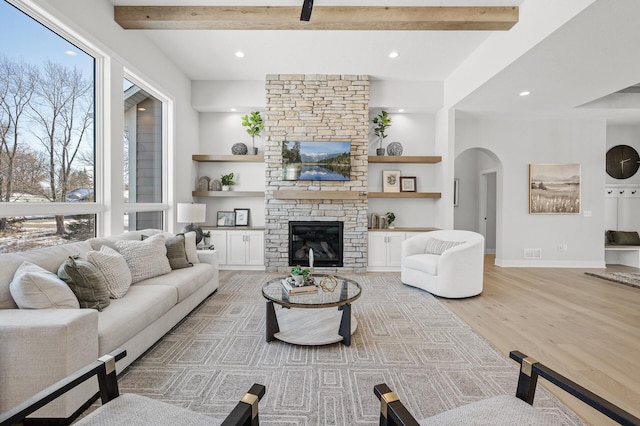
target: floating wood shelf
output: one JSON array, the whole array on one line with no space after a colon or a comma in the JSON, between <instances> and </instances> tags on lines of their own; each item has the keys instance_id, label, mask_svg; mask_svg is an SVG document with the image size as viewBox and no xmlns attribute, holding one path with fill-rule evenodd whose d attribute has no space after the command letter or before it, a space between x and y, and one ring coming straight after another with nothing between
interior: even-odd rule
<instances>
[{"instance_id":1,"label":"floating wood shelf","mask_svg":"<svg viewBox=\"0 0 640 426\"><path fill-rule=\"evenodd\" d=\"M349 191L339 190L333 191L323 190L319 191L301 190L276 190L273 194L274 199L289 200L298 200L311 199L315 200L326 199L359 199L364 193L357 191Z\"/></svg>"},{"instance_id":2,"label":"floating wood shelf","mask_svg":"<svg viewBox=\"0 0 640 426\"><path fill-rule=\"evenodd\" d=\"M264 191L192 191L192 196L197 197L264 197L265 194Z\"/></svg>"},{"instance_id":3,"label":"floating wood shelf","mask_svg":"<svg viewBox=\"0 0 640 426\"><path fill-rule=\"evenodd\" d=\"M442 156L368 156L368 163L438 163L442 161Z\"/></svg>"},{"instance_id":4,"label":"floating wood shelf","mask_svg":"<svg viewBox=\"0 0 640 426\"><path fill-rule=\"evenodd\" d=\"M393 228L369 228L368 231L371 232L428 232L432 231L439 230L439 228L435 228L427 227L423 228L415 227L397 227Z\"/></svg>"},{"instance_id":5,"label":"floating wood shelf","mask_svg":"<svg viewBox=\"0 0 640 426\"><path fill-rule=\"evenodd\" d=\"M264 155L192 155L192 160L200 162L258 162L264 162Z\"/></svg>"},{"instance_id":6,"label":"floating wood shelf","mask_svg":"<svg viewBox=\"0 0 640 426\"><path fill-rule=\"evenodd\" d=\"M441 198L441 193L437 192L368 192L368 198Z\"/></svg>"}]
</instances>

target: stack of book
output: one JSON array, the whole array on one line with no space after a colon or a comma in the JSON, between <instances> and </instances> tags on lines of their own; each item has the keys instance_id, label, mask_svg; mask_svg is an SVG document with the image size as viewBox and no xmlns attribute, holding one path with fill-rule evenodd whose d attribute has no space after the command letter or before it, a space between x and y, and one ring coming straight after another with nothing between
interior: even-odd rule
<instances>
[{"instance_id":1,"label":"stack of book","mask_svg":"<svg viewBox=\"0 0 640 426\"><path fill-rule=\"evenodd\" d=\"M287 293L288 295L310 293L317 292L317 287L313 284L306 284L302 286L296 286L294 280L287 278L281 280L281 284L283 288Z\"/></svg>"}]
</instances>

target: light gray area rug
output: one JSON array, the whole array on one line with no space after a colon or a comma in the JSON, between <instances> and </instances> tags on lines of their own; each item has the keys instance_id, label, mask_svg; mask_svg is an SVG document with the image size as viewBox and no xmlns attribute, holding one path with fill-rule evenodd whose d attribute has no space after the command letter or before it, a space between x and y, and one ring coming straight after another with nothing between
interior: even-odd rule
<instances>
[{"instance_id":1,"label":"light gray area rug","mask_svg":"<svg viewBox=\"0 0 640 426\"><path fill-rule=\"evenodd\" d=\"M586 275L588 275L623 284L634 287L640 287L640 273L636 272L585 272Z\"/></svg>"},{"instance_id":2,"label":"light gray area rug","mask_svg":"<svg viewBox=\"0 0 640 426\"><path fill-rule=\"evenodd\" d=\"M515 395L518 365L501 354L429 293L403 285L396 274L353 276L363 287L363 295L352 304L352 311L359 321L350 348L339 343L325 346L296 346L277 341L265 343L265 303L260 290L263 283L274 275L238 273L222 284L218 291L123 373L120 378L120 392L144 395L207 414L221 422L254 382L266 385L266 394L260 405L260 422L265 425L377 425L379 415L379 403L373 392L373 385L385 382L397 393L411 412L419 419L465 404L496 395ZM535 405L557 419L562 425L584 424L539 385Z\"/></svg>"}]
</instances>

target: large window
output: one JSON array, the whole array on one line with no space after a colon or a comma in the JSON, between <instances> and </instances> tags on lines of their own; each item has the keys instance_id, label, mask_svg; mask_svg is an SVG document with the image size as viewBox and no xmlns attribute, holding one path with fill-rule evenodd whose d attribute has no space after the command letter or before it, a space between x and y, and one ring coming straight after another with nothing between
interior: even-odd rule
<instances>
[{"instance_id":1,"label":"large window","mask_svg":"<svg viewBox=\"0 0 640 426\"><path fill-rule=\"evenodd\" d=\"M59 244L73 240L82 240L95 234L96 215L101 209L97 202L95 171L96 141L94 124L96 83L95 75L96 59L84 50L41 24L5 1L0 1L0 39L5 40L0 45L0 252L23 250L39 246Z\"/></svg>"},{"instance_id":2,"label":"large window","mask_svg":"<svg viewBox=\"0 0 640 426\"><path fill-rule=\"evenodd\" d=\"M162 229L164 218L163 211L167 206L162 203L166 200L165 189L165 158L164 127L165 103L152 94L152 90L125 78L124 83L124 123L123 146L124 160L123 181L125 208L125 230L135 230L149 228Z\"/></svg>"}]
</instances>

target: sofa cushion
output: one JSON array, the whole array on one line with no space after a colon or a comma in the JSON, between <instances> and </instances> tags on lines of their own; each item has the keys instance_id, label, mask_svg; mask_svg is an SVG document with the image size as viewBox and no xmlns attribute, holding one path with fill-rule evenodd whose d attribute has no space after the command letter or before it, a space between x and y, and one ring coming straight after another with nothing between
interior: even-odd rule
<instances>
[{"instance_id":1,"label":"sofa cushion","mask_svg":"<svg viewBox=\"0 0 640 426\"><path fill-rule=\"evenodd\" d=\"M136 283L146 279L171 272L171 267L166 256L165 238L164 235L158 234L141 241L116 241L116 246L118 250L123 256L131 272L132 282Z\"/></svg>"},{"instance_id":2,"label":"sofa cushion","mask_svg":"<svg viewBox=\"0 0 640 426\"><path fill-rule=\"evenodd\" d=\"M16 270L25 261L38 265L51 272L56 273L60 264L70 255L79 255L83 256L91 249L91 245L87 242L83 241L42 248L16 253L0 253L0 309L16 309L17 307L10 293L9 285L12 280Z\"/></svg>"},{"instance_id":3,"label":"sofa cushion","mask_svg":"<svg viewBox=\"0 0 640 426\"><path fill-rule=\"evenodd\" d=\"M127 292L132 282L132 277L131 272L123 256L116 251L105 245L98 251L91 251L87 253L87 257L90 262L96 266L99 271L103 274L107 288L111 297L116 299L124 296Z\"/></svg>"},{"instance_id":4,"label":"sofa cushion","mask_svg":"<svg viewBox=\"0 0 640 426\"><path fill-rule=\"evenodd\" d=\"M636 231L609 231L609 236L611 243L621 245L636 245L640 246L640 237Z\"/></svg>"},{"instance_id":5,"label":"sofa cushion","mask_svg":"<svg viewBox=\"0 0 640 426\"><path fill-rule=\"evenodd\" d=\"M214 277L215 269L208 264L201 263L190 268L175 270L168 274L148 279L136 284L136 286L161 285L174 287L178 293L178 303L184 300L208 282Z\"/></svg>"},{"instance_id":6,"label":"sofa cushion","mask_svg":"<svg viewBox=\"0 0 640 426\"><path fill-rule=\"evenodd\" d=\"M30 262L24 261L17 270L10 284L10 291L12 296L19 308L24 309L77 309L80 307L77 299L71 289L56 275Z\"/></svg>"},{"instance_id":7,"label":"sofa cushion","mask_svg":"<svg viewBox=\"0 0 640 426\"><path fill-rule=\"evenodd\" d=\"M150 325L167 312L177 303L177 290L172 287L159 285L149 286L132 285L125 297L111 301L110 306L98 315L98 340L100 353L107 353L117 348Z\"/></svg>"},{"instance_id":8,"label":"sofa cushion","mask_svg":"<svg viewBox=\"0 0 640 426\"><path fill-rule=\"evenodd\" d=\"M438 274L438 269L439 255L429 254L419 254L415 255L407 256L404 260L404 267L415 270L421 271L429 274L434 276Z\"/></svg>"},{"instance_id":9,"label":"sofa cushion","mask_svg":"<svg viewBox=\"0 0 640 426\"><path fill-rule=\"evenodd\" d=\"M562 424L557 420L514 396L497 396L466 405L441 413L418 422L422 426L446 426L451 425L490 426L532 425L541 426Z\"/></svg>"},{"instance_id":10,"label":"sofa cushion","mask_svg":"<svg viewBox=\"0 0 640 426\"><path fill-rule=\"evenodd\" d=\"M106 284L106 280L104 276L96 266L87 259L83 259L78 256L69 256L68 260L61 264L58 273L58 277L62 279L71 289L77 298L81 308L98 309L96 310L101 311L110 304L110 295Z\"/></svg>"},{"instance_id":11,"label":"sofa cushion","mask_svg":"<svg viewBox=\"0 0 640 426\"><path fill-rule=\"evenodd\" d=\"M449 241L441 240L437 238L432 237L427 239L426 244L425 252L428 254L432 254L441 255L446 250L462 244L465 242L463 241Z\"/></svg>"}]
</instances>

